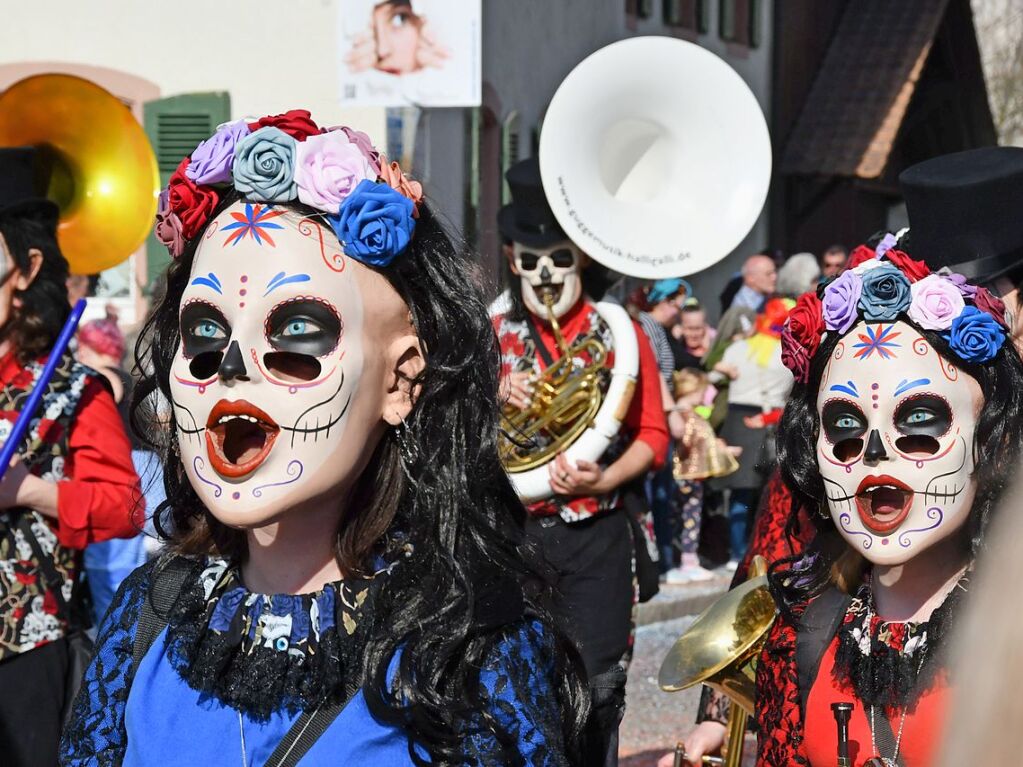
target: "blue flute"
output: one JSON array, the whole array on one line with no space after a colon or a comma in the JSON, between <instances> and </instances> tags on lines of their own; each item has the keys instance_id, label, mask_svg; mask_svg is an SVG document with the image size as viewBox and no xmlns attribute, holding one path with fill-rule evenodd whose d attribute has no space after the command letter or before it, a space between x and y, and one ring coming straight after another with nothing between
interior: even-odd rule
<instances>
[{"instance_id":1,"label":"blue flute","mask_svg":"<svg viewBox=\"0 0 1023 767\"><path fill-rule=\"evenodd\" d=\"M57 339L42 372L0 452L0 480L2 480L19 445L30 423L51 378L74 334L87 304L86 299L80 299L74 306Z\"/></svg>"}]
</instances>

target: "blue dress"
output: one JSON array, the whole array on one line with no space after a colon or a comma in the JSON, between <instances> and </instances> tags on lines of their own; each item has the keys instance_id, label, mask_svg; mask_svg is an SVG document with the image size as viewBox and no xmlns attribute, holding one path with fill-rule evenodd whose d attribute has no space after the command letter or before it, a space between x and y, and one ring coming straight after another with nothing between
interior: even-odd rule
<instances>
[{"instance_id":1,"label":"blue dress","mask_svg":"<svg viewBox=\"0 0 1023 767\"><path fill-rule=\"evenodd\" d=\"M262 766L300 714L293 706L282 705L262 713L243 712L189 679L180 657L183 642L180 633L207 655L233 631L256 641L248 644L262 653L260 669L267 669L268 653L296 653L308 644L314 645L334 628L333 616L324 621L324 609L338 600L356 604L332 583L317 595L273 597L240 592L240 584L225 578L226 563L208 559L202 572L203 588L196 589L207 606L203 636L176 631L174 615L135 669L131 656L142 603L149 588L154 563L139 568L122 585L101 628L95 658L86 673L61 749L61 765L160 765L164 767L207 765ZM509 627L480 674L481 689L490 711L517 742L523 765L560 767L568 763L564 754L553 671L550 636L539 622L523 620ZM376 767L412 767L409 739L398 726L374 718L360 689L299 763L304 767L324 765L372 765ZM481 767L499 764L496 738L487 731L469 728L466 739L467 764Z\"/></svg>"}]
</instances>

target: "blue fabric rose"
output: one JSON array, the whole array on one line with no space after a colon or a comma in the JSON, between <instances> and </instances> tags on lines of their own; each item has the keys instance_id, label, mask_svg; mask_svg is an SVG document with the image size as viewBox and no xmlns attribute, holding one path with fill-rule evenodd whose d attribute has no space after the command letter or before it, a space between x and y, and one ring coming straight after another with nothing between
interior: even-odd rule
<instances>
[{"instance_id":1,"label":"blue fabric rose","mask_svg":"<svg viewBox=\"0 0 1023 767\"><path fill-rule=\"evenodd\" d=\"M985 363L993 359L1006 340L1006 335L1002 326L989 314L973 306L966 306L960 315L953 320L950 330L943 334L953 351L965 362L978 363Z\"/></svg>"},{"instance_id":2,"label":"blue fabric rose","mask_svg":"<svg viewBox=\"0 0 1023 767\"><path fill-rule=\"evenodd\" d=\"M384 183L362 180L352 193L341 203L338 217L330 217L331 225L342 244L345 253L367 265L385 267L407 247L412 238L415 226L413 215L414 205L412 201Z\"/></svg>"},{"instance_id":3,"label":"blue fabric rose","mask_svg":"<svg viewBox=\"0 0 1023 767\"><path fill-rule=\"evenodd\" d=\"M249 200L273 203L284 203L297 199L297 187L294 176L297 149L296 140L276 127L264 127L240 139L236 145L233 167L234 187Z\"/></svg>"},{"instance_id":4,"label":"blue fabric rose","mask_svg":"<svg viewBox=\"0 0 1023 767\"><path fill-rule=\"evenodd\" d=\"M911 288L909 280L898 268L889 264L885 264L876 268L868 270L862 274L862 291L859 299L858 306L867 321L892 321L901 313L907 311L911 302Z\"/></svg>"}]
</instances>

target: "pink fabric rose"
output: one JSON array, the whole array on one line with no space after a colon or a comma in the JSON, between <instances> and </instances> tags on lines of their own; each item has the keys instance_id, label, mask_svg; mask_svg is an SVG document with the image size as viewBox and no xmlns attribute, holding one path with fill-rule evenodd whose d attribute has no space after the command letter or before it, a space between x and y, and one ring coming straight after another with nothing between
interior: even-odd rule
<instances>
[{"instance_id":1,"label":"pink fabric rose","mask_svg":"<svg viewBox=\"0 0 1023 767\"><path fill-rule=\"evenodd\" d=\"M932 330L946 330L950 328L954 319L962 313L965 303L961 292L956 284L938 275L932 274L911 284L911 300L908 312L909 318L922 328Z\"/></svg>"},{"instance_id":2,"label":"pink fabric rose","mask_svg":"<svg viewBox=\"0 0 1023 767\"><path fill-rule=\"evenodd\" d=\"M374 170L361 150L339 130L327 133L309 136L306 140L298 143L295 179L298 189L298 199L305 204L332 215L337 215L341 204L364 179L376 183L378 172Z\"/></svg>"},{"instance_id":3,"label":"pink fabric rose","mask_svg":"<svg viewBox=\"0 0 1023 767\"><path fill-rule=\"evenodd\" d=\"M251 132L244 120L222 124L213 135L199 144L191 155L191 161L184 174L196 184L211 184L230 183L232 178L232 169L237 142Z\"/></svg>"},{"instance_id":4,"label":"pink fabric rose","mask_svg":"<svg viewBox=\"0 0 1023 767\"><path fill-rule=\"evenodd\" d=\"M178 258L184 253L185 241L182 229L182 222L176 214L169 208L169 191L165 188L159 195L158 207L156 216L155 233L157 240L166 247L173 258Z\"/></svg>"}]
</instances>

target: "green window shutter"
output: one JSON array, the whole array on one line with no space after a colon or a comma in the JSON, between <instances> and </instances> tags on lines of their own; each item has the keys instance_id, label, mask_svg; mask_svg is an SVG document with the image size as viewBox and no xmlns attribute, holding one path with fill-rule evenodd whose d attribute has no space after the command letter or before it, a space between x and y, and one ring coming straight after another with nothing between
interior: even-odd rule
<instances>
[{"instance_id":1,"label":"green window shutter","mask_svg":"<svg viewBox=\"0 0 1023 767\"><path fill-rule=\"evenodd\" d=\"M505 172L518 161L520 154L520 120L518 111L512 111L503 122L501 130L501 162L500 173L502 181L501 201L503 205L511 203L511 194L510 189L504 177Z\"/></svg>"},{"instance_id":2,"label":"green window shutter","mask_svg":"<svg viewBox=\"0 0 1023 767\"><path fill-rule=\"evenodd\" d=\"M230 119L230 95L226 92L210 92L179 95L144 103L144 126L156 155L162 186L166 186L171 175L186 155L190 154L198 143L212 135L218 125ZM146 244L149 284L146 291L151 292L154 283L169 263L170 259L165 247L161 245L151 232Z\"/></svg>"}]
</instances>

